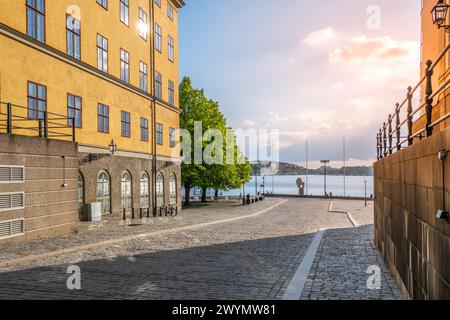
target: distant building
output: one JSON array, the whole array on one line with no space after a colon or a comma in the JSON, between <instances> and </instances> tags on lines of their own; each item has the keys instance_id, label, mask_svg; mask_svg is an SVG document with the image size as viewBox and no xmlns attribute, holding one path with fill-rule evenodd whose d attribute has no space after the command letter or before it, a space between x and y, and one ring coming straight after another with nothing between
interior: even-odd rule
<instances>
[{"instance_id":1,"label":"distant building","mask_svg":"<svg viewBox=\"0 0 450 320\"><path fill-rule=\"evenodd\" d=\"M56 115L67 117L63 123L68 128L75 126L75 138L80 164L74 181L68 181L60 190L60 184L42 196L52 202L53 207L60 206L59 217L40 224L37 228L48 231L41 232L39 237L51 236L73 231L73 228L58 228L57 226L73 224L73 214L65 216L73 202L81 209L88 203L100 202L103 214L118 214L134 208L138 216L141 209L157 210L162 207L175 206L181 208L180 198L181 176L179 159L171 156L177 154L179 119L178 60L178 13L185 3L181 0L1 0L0 5L0 117L0 135L7 132L7 103L13 104L13 135L36 136L44 130L50 139L71 140L70 136L65 136L51 120L43 130L45 116L58 123ZM48 210L38 206L38 199L28 196L25 189L25 205L15 210L0 207L0 221L21 218L35 217L46 214L37 210ZM118 148L114 156L101 157L109 151L112 139ZM11 150L0 150L0 165L13 165L2 152ZM72 178L73 173L54 169L55 179L66 173ZM45 181L34 181L34 186L45 192ZM32 198L36 200L34 209L26 208ZM0 194L6 189L0 180ZM17 115L24 117L19 127ZM21 162L24 168L27 183L27 166ZM77 198L72 197L72 190L78 194ZM101 158L95 162L83 160ZM14 189L9 183L8 191ZM34 131L24 127L34 127Z\"/></svg>"}]
</instances>

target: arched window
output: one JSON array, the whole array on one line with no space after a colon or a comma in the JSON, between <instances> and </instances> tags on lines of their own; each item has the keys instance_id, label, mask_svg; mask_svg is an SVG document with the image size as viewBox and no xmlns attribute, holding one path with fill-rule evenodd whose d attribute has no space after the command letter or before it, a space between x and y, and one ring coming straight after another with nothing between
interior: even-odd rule
<instances>
[{"instance_id":1,"label":"arched window","mask_svg":"<svg viewBox=\"0 0 450 320\"><path fill-rule=\"evenodd\" d=\"M105 171L101 171L98 176L97 181L97 202L101 203L102 212L103 214L107 214L111 213L110 191L110 179L109 174Z\"/></svg>"},{"instance_id":2,"label":"arched window","mask_svg":"<svg viewBox=\"0 0 450 320\"><path fill-rule=\"evenodd\" d=\"M171 174L169 182L170 198L170 204L172 205L177 203L177 195L176 182L176 178L174 174Z\"/></svg>"},{"instance_id":3,"label":"arched window","mask_svg":"<svg viewBox=\"0 0 450 320\"><path fill-rule=\"evenodd\" d=\"M121 185L121 199L122 209L131 209L132 207L132 179L130 174L127 170L122 174Z\"/></svg>"},{"instance_id":4,"label":"arched window","mask_svg":"<svg viewBox=\"0 0 450 320\"><path fill-rule=\"evenodd\" d=\"M141 175L140 184L140 208L149 208L149 177L147 173L145 172L144 171Z\"/></svg>"},{"instance_id":5,"label":"arched window","mask_svg":"<svg viewBox=\"0 0 450 320\"><path fill-rule=\"evenodd\" d=\"M80 172L78 179L78 195L77 200L78 198L78 204L79 212L82 213L83 207L85 203L84 190L84 181L83 177Z\"/></svg>"},{"instance_id":6,"label":"arched window","mask_svg":"<svg viewBox=\"0 0 450 320\"><path fill-rule=\"evenodd\" d=\"M163 207L164 205L164 179L161 173L158 173L156 179L156 191L157 203L157 207Z\"/></svg>"}]
</instances>

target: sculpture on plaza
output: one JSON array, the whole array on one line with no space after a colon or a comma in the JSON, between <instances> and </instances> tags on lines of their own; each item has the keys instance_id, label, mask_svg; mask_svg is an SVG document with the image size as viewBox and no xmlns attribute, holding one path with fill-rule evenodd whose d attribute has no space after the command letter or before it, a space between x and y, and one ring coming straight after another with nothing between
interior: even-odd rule
<instances>
[{"instance_id":1,"label":"sculpture on plaza","mask_svg":"<svg viewBox=\"0 0 450 320\"><path fill-rule=\"evenodd\" d=\"M299 189L299 196L304 196L305 194L305 184L301 178L298 178L297 181L297 185Z\"/></svg>"}]
</instances>

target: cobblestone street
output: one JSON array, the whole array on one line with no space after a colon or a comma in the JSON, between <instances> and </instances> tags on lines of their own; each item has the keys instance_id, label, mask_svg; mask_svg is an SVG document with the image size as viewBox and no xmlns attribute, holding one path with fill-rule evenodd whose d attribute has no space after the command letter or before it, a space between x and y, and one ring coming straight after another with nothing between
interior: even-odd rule
<instances>
[{"instance_id":1,"label":"cobblestone street","mask_svg":"<svg viewBox=\"0 0 450 320\"><path fill-rule=\"evenodd\" d=\"M322 239L302 295L302 299L399 299L400 295L396 286L371 243L373 206L365 208L362 202L334 202L334 210L351 210L354 218L367 225L355 228L346 213L328 212L330 202L325 200L269 199L264 202L244 208L234 203L222 203L185 210L179 218L152 219L150 224L137 227L126 227L120 224L120 220L113 219L98 225L84 224L79 234L62 238L23 245L16 245L0 248L0 299L235 299L282 299L282 298L318 230L326 230ZM368 290L366 270L373 265L379 265L382 270L381 290ZM81 270L81 291L71 291L67 289L67 267L77 265Z\"/></svg>"}]
</instances>

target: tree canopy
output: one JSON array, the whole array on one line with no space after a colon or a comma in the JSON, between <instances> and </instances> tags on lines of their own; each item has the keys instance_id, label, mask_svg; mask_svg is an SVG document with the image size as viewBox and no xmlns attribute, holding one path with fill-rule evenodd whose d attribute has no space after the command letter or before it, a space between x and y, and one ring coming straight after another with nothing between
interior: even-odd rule
<instances>
[{"instance_id":1,"label":"tree canopy","mask_svg":"<svg viewBox=\"0 0 450 320\"><path fill-rule=\"evenodd\" d=\"M219 103L206 97L204 90L193 88L191 80L185 76L180 85L180 105L181 109L180 122L180 127L189 133L191 146L188 154L184 153L183 157L192 161L182 162L182 182L185 188L187 206L189 202L190 188L200 187L206 196L206 189L223 190L228 190L240 188L242 184L249 181L252 169L247 160L243 158L235 139L233 131L227 127L226 119L220 110ZM234 153L232 164L227 162L227 150ZM201 146L201 150L197 150L197 156L195 152L195 144ZM198 161L198 151L201 151L202 159ZM199 130L201 126L201 132L195 132L195 129Z\"/></svg>"}]
</instances>

